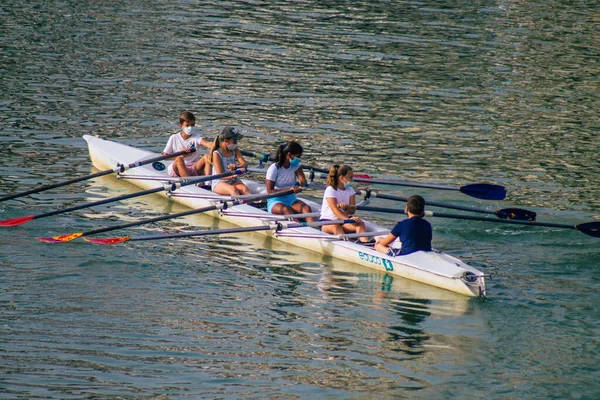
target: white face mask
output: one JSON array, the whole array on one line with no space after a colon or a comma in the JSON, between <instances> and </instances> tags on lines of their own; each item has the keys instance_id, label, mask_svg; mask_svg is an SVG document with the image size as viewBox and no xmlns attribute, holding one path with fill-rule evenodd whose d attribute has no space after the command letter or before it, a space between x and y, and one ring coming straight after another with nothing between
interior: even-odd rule
<instances>
[{"instance_id":1,"label":"white face mask","mask_svg":"<svg viewBox=\"0 0 600 400\"><path fill-rule=\"evenodd\" d=\"M230 150L233 151L237 148L237 144L233 143L231 144L230 144L226 147Z\"/></svg>"},{"instance_id":2,"label":"white face mask","mask_svg":"<svg viewBox=\"0 0 600 400\"><path fill-rule=\"evenodd\" d=\"M187 126L183 128L182 127L182 131L187 135L191 135L193 131L194 127L192 126Z\"/></svg>"}]
</instances>

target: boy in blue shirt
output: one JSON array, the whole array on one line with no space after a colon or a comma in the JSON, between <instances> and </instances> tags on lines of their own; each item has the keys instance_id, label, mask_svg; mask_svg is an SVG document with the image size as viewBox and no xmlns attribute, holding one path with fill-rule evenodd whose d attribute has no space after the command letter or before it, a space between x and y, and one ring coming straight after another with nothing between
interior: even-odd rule
<instances>
[{"instance_id":1,"label":"boy in blue shirt","mask_svg":"<svg viewBox=\"0 0 600 400\"><path fill-rule=\"evenodd\" d=\"M408 198L405 210L408 218L398 222L386 237L378 239L375 246L376 250L391 256L406 255L418 251L431 251L432 232L432 228L429 222L424 219L425 200L420 195L415 195ZM402 249L393 249L388 246L399 236L402 245Z\"/></svg>"}]
</instances>

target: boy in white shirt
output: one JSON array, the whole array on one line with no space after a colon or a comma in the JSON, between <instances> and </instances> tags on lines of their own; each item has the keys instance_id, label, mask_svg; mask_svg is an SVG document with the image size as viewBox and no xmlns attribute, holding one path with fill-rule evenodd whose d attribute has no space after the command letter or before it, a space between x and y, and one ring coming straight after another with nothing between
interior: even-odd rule
<instances>
[{"instance_id":1,"label":"boy in white shirt","mask_svg":"<svg viewBox=\"0 0 600 400\"><path fill-rule=\"evenodd\" d=\"M179 117L179 123L181 131L170 136L163 152L166 155L185 150L189 150L193 147L195 151L188 154L176 157L173 162L168 168L169 176L174 177L182 177L202 175L206 175L207 164L206 160L208 156L200 154L201 146L211 149L212 143L206 140L194 131L195 123L195 117L191 112L185 111Z\"/></svg>"}]
</instances>

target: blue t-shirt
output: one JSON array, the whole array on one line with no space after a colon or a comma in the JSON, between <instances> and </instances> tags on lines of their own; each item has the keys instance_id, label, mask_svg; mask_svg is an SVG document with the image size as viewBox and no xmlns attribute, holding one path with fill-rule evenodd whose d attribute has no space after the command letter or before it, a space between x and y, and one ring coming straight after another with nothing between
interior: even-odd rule
<instances>
[{"instance_id":1,"label":"blue t-shirt","mask_svg":"<svg viewBox=\"0 0 600 400\"><path fill-rule=\"evenodd\" d=\"M398 222L391 231L391 234L400 238L402 245L399 255L406 255L420 250L425 251L431 251L432 231L431 224L420 216L416 216Z\"/></svg>"}]
</instances>

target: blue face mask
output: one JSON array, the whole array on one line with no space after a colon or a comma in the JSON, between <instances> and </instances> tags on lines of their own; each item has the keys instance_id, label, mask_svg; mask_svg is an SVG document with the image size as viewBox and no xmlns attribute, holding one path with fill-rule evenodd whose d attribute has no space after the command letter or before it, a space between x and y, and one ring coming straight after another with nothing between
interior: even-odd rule
<instances>
[{"instance_id":1,"label":"blue face mask","mask_svg":"<svg viewBox=\"0 0 600 400\"><path fill-rule=\"evenodd\" d=\"M344 185L344 189L347 189L353 187L353 183L355 182L349 181L351 182L346 182Z\"/></svg>"},{"instance_id":2,"label":"blue face mask","mask_svg":"<svg viewBox=\"0 0 600 400\"><path fill-rule=\"evenodd\" d=\"M293 158L295 159L290 160L290 167L295 168L301 165L301 159L298 157Z\"/></svg>"}]
</instances>

